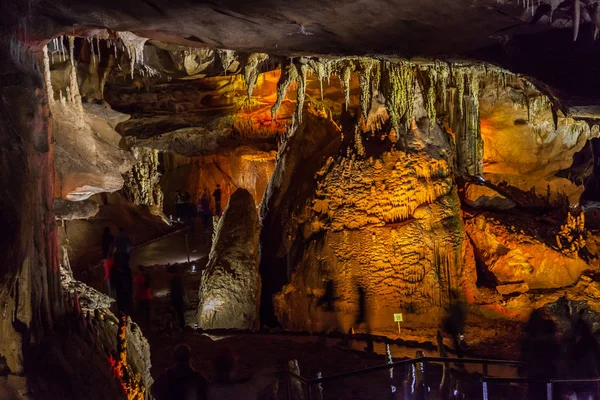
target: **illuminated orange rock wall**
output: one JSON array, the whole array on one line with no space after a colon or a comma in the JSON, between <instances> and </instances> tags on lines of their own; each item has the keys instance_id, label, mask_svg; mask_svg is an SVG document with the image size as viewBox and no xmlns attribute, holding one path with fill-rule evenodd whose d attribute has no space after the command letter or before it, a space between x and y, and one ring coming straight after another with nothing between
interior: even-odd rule
<instances>
[{"instance_id":1,"label":"illuminated orange rock wall","mask_svg":"<svg viewBox=\"0 0 600 400\"><path fill-rule=\"evenodd\" d=\"M230 195L239 188L243 188L249 191L259 205L270 177L275 166L275 151L259 151L242 147L233 151L221 153L211 156L186 157L177 155L173 153L164 153L163 157L165 172L161 181L161 186L165 194L165 213L175 215L174 204L175 191L180 189L184 192L188 191L195 201L199 199L204 189L208 187L209 195L215 190L217 184L221 184L222 194L222 208L226 206ZM211 195L211 202L214 207L214 200Z\"/></svg>"},{"instance_id":2,"label":"illuminated orange rock wall","mask_svg":"<svg viewBox=\"0 0 600 400\"><path fill-rule=\"evenodd\" d=\"M382 332L394 327L393 314L402 312L410 325L436 325L449 301L449 290L471 291L463 286L465 279L472 286L476 280L473 262L462 262L468 250L461 219L459 199L454 188L446 151L449 146L445 135L437 126L426 135L416 128L408 134L410 150L407 154L396 149L386 136L357 133L351 123L343 124L343 133L333 127L324 134L314 127L318 122L312 117L310 122L300 128L289 141L274 174L267 203L263 205L262 269L263 285L268 285L266 274L279 274L287 268L289 282L274 297L275 314L282 326L291 329L328 330L337 328L344 331L352 327L359 308L358 287L365 289L367 325L354 326L359 330ZM329 279L334 282L337 309L330 313L317 305ZM301 182L299 168L308 162L315 168L312 185L303 189L293 188L294 182ZM290 213L281 218L283 225L278 231L275 213ZM277 249L276 236L284 238ZM310 158L311 147L316 155Z\"/></svg>"}]
</instances>

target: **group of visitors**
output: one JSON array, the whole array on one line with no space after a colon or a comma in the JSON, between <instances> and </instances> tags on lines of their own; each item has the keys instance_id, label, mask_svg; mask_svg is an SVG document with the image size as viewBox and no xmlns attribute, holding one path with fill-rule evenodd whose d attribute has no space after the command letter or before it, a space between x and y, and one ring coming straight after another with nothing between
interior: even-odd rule
<instances>
[{"instance_id":1,"label":"group of visitors","mask_svg":"<svg viewBox=\"0 0 600 400\"><path fill-rule=\"evenodd\" d=\"M101 247L102 247L104 270L104 278L109 296L116 298L118 311L128 315L131 311L132 302L131 301L133 280L130 265L131 239L123 227L119 228L118 234L115 237L108 226L103 231Z\"/></svg>"},{"instance_id":2,"label":"group of visitors","mask_svg":"<svg viewBox=\"0 0 600 400\"><path fill-rule=\"evenodd\" d=\"M102 250L104 262L104 280L107 287L107 292L109 296L117 300L117 312L127 315L132 315L134 298L139 323L147 328L151 326L151 306L153 297L152 282L152 276L148 268L139 265L137 274L133 278L130 263L131 240L124 228L120 228L116 238L112 233L109 227L106 227L102 237ZM169 277L170 291L171 315L181 330L185 327L185 292L180 269L170 265L167 269Z\"/></svg>"},{"instance_id":3,"label":"group of visitors","mask_svg":"<svg viewBox=\"0 0 600 400\"><path fill-rule=\"evenodd\" d=\"M201 195L198 196L198 201L195 203L188 191L182 194L181 190L177 190L175 197L177 219L187 222L191 222L196 216L202 218L203 226L207 231L212 225L212 219L213 215L221 216L222 212L221 200L222 194L220 184L217 184L215 189L212 194L214 198L214 213L212 207L208 188L205 187Z\"/></svg>"}]
</instances>

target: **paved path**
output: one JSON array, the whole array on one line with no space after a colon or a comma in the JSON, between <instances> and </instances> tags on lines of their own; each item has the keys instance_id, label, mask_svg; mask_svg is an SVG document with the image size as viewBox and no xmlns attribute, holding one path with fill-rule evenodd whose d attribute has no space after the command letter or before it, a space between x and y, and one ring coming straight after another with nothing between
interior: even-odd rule
<instances>
[{"instance_id":1,"label":"paved path","mask_svg":"<svg viewBox=\"0 0 600 400\"><path fill-rule=\"evenodd\" d=\"M143 245L136 247L132 250L131 260L132 266L141 265L149 266L156 265L162 265L178 263L183 263L188 261L188 253L186 250L186 235L189 249L189 257L191 261L202 258L208 255L210 240L210 233L205 232L202 228L200 223L196 223L191 227Z\"/></svg>"}]
</instances>

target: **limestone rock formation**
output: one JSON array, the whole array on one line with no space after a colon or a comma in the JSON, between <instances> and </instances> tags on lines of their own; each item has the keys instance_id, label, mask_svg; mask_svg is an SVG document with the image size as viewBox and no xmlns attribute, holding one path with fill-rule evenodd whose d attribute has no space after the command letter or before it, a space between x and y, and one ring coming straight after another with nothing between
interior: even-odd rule
<instances>
[{"instance_id":1,"label":"limestone rock formation","mask_svg":"<svg viewBox=\"0 0 600 400\"><path fill-rule=\"evenodd\" d=\"M123 192L128 199L135 205L143 205L153 207L162 212L164 195L160 186L160 179L161 175L158 170L159 166L158 151L151 149L137 147L132 149L133 155L137 161L133 166L124 176L124 185Z\"/></svg>"},{"instance_id":2,"label":"limestone rock formation","mask_svg":"<svg viewBox=\"0 0 600 400\"><path fill-rule=\"evenodd\" d=\"M123 185L123 179L121 175L131 168L133 161L132 156L124 150L118 147L120 136L103 117L102 113L94 114L98 110L87 107L81 110L69 103L56 101L51 108L53 114L55 146L55 165L57 173L57 191L62 198L69 200L84 200L97 193L104 192L113 192L120 189Z\"/></svg>"},{"instance_id":3,"label":"limestone rock formation","mask_svg":"<svg viewBox=\"0 0 600 400\"><path fill-rule=\"evenodd\" d=\"M258 318L261 282L258 270L258 237L259 231L258 216L254 200L248 191L244 189L238 189L231 197L218 225L216 237L210 252L208 264L202 274L202 280L199 292L198 321L199 327L204 329L219 328L231 328L248 329L257 328L259 322Z\"/></svg>"},{"instance_id":4,"label":"limestone rock formation","mask_svg":"<svg viewBox=\"0 0 600 400\"><path fill-rule=\"evenodd\" d=\"M545 197L550 192L551 201L557 198L557 194L565 193L573 203L578 203L584 188L575 184L567 179L556 176L557 172L571 166L574 154L582 149L588 140L598 135L597 131L593 132L585 121L577 121L560 113L556 117L556 127L549 100L527 82L512 77L503 87L498 83L487 81L482 90L480 103L482 136L485 144L484 169L486 179L497 183L504 181L525 191L535 188L536 192Z\"/></svg>"},{"instance_id":5,"label":"limestone rock formation","mask_svg":"<svg viewBox=\"0 0 600 400\"><path fill-rule=\"evenodd\" d=\"M548 289L566 287L574 284L582 273L591 267L585 261L578 257L564 254L529 233L507 225L496 219L480 215L464 223L467 233L474 247L476 256L485 267L493 276L497 284L524 282L532 289Z\"/></svg>"},{"instance_id":6,"label":"limestone rock formation","mask_svg":"<svg viewBox=\"0 0 600 400\"><path fill-rule=\"evenodd\" d=\"M54 200L54 212L57 220L66 220L68 221L78 219L86 219L95 216L99 210L99 204L92 200L72 201L56 198Z\"/></svg>"},{"instance_id":7,"label":"limestone rock formation","mask_svg":"<svg viewBox=\"0 0 600 400\"><path fill-rule=\"evenodd\" d=\"M465 202L472 207L477 208L499 210L507 210L512 208L516 205L512 200L505 197L492 189L485 186L473 184L467 184L465 190Z\"/></svg>"},{"instance_id":8,"label":"limestone rock formation","mask_svg":"<svg viewBox=\"0 0 600 400\"><path fill-rule=\"evenodd\" d=\"M384 131L372 135L356 132L356 126L349 120L339 128L309 114L305 123L300 125L281 151L262 209L263 224L261 273L263 277L279 276L280 282L270 282L265 291L274 290L274 311L280 323L290 329L328 330L335 329L346 331L352 326L359 330L384 331L393 325L393 313L403 312L412 324L436 324L449 302L450 291L469 291L462 284L473 278L475 264L462 261L468 251L460 214L460 205L451 174L447 136L436 124L428 132L413 126L412 130L398 133L408 145L408 151L399 150ZM329 280L334 283L335 311L330 313L318 304ZM418 96L414 105L415 115L418 121L427 115ZM355 327L361 301L365 309L365 323ZM311 182L298 187L294 182ZM277 292L277 283L285 285ZM359 295L360 287L365 295Z\"/></svg>"}]
</instances>

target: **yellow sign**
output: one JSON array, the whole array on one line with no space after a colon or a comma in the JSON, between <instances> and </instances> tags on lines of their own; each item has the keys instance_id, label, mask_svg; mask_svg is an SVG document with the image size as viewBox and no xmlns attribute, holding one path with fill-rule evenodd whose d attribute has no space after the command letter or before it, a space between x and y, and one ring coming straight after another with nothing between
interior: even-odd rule
<instances>
[{"instance_id":1,"label":"yellow sign","mask_svg":"<svg viewBox=\"0 0 600 400\"><path fill-rule=\"evenodd\" d=\"M403 317L402 313L395 313L394 316L394 322L403 322Z\"/></svg>"}]
</instances>

